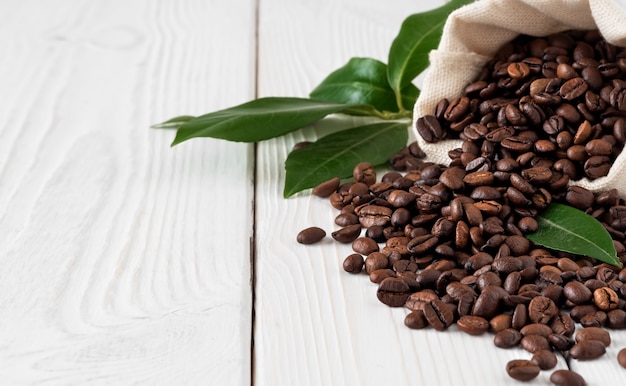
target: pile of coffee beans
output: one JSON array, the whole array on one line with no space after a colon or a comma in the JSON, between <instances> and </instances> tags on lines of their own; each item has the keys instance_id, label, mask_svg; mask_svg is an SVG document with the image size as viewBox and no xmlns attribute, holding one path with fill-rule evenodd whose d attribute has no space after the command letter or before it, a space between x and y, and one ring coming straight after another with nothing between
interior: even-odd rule
<instances>
[{"instance_id":1,"label":"pile of coffee beans","mask_svg":"<svg viewBox=\"0 0 626 386\"><path fill-rule=\"evenodd\" d=\"M449 150L449 166L424 161L424 152L414 142L390 159L393 170L385 173L379 181L373 166L364 162L354 166L353 181L342 184L338 177L314 187L313 194L327 199L339 212L334 221L339 228L330 234L338 242L351 244L353 252L343 262L344 271L355 274L365 271L371 282L378 284L377 297L384 305L408 308L404 324L411 329L432 328L443 331L455 324L461 331L474 335L492 333L495 346L502 348L521 346L533 357L509 362L505 370L514 379L527 381L556 366L556 351L577 361L602 358L611 342L609 329L626 329L626 270L585 257L549 250L532 243L524 236L539 229L535 216L555 201L583 210L598 220L612 236L620 262L626 262L626 202L615 189L596 193L570 183L582 177L594 178L605 176L626 140L624 121L626 114L626 52L602 39L597 31L569 31L542 38L520 37L503 48L459 99L439 102L434 113L416 120L417 131L427 142L455 136L464 140L461 148ZM585 385L583 378L571 370L557 370L549 378L557 385ZM309 244L325 238L325 231L311 227L298 234L298 242ZM618 354L617 362L626 368L626 348Z\"/></svg>"},{"instance_id":2,"label":"pile of coffee beans","mask_svg":"<svg viewBox=\"0 0 626 386\"><path fill-rule=\"evenodd\" d=\"M471 169L484 167L500 171L495 165L496 159L507 159L526 154L543 168L547 167L574 180L586 177L593 179L606 175L617 154L622 150L626 137L625 117L626 113L626 50L607 43L597 31L569 31L542 38L523 36L504 46L484 68L477 80L466 87L462 96L450 101L446 99L439 102L432 114L417 119L416 128L421 137L429 143L452 137L471 140L461 149L453 149L450 154L455 163Z\"/></svg>"}]
</instances>

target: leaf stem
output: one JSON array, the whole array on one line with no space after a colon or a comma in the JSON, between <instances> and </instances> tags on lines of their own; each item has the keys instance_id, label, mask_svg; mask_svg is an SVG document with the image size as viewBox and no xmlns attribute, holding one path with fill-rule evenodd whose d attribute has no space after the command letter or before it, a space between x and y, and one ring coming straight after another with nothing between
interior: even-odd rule
<instances>
[{"instance_id":1,"label":"leaf stem","mask_svg":"<svg viewBox=\"0 0 626 386\"><path fill-rule=\"evenodd\" d=\"M411 119L412 117L412 112L405 109L401 109L401 110L397 112L382 111L374 110L372 114L377 117L384 120L394 120L407 118Z\"/></svg>"},{"instance_id":2,"label":"leaf stem","mask_svg":"<svg viewBox=\"0 0 626 386\"><path fill-rule=\"evenodd\" d=\"M403 112L407 110L404 107L402 97L402 93L398 90L394 90L394 91L396 98L396 103L400 112Z\"/></svg>"}]
</instances>

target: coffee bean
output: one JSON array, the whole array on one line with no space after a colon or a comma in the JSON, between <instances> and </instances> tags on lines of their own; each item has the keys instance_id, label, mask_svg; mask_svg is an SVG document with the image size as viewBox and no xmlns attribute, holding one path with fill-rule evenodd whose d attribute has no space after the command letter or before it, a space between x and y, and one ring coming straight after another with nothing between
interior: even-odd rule
<instances>
[{"instance_id":1,"label":"coffee bean","mask_svg":"<svg viewBox=\"0 0 626 386\"><path fill-rule=\"evenodd\" d=\"M362 228L360 224L355 224L353 225L349 225L331 233L331 237L335 240L341 243L351 243L356 240L359 236Z\"/></svg>"},{"instance_id":2,"label":"coffee bean","mask_svg":"<svg viewBox=\"0 0 626 386\"><path fill-rule=\"evenodd\" d=\"M379 247L375 240L367 237L360 237L352 242L352 248L354 252L359 253L366 256L373 252L379 251Z\"/></svg>"},{"instance_id":3,"label":"coffee bean","mask_svg":"<svg viewBox=\"0 0 626 386\"><path fill-rule=\"evenodd\" d=\"M590 360L598 358L606 353L606 347L601 341L595 340L584 340L574 344L569 351L570 356L575 359L582 360Z\"/></svg>"},{"instance_id":4,"label":"coffee bean","mask_svg":"<svg viewBox=\"0 0 626 386\"><path fill-rule=\"evenodd\" d=\"M587 327L580 330L576 333L575 341L579 342L587 340L594 340L601 341L607 348L611 343L611 339L610 335L608 331L602 328L596 327Z\"/></svg>"},{"instance_id":5,"label":"coffee bean","mask_svg":"<svg viewBox=\"0 0 626 386\"><path fill-rule=\"evenodd\" d=\"M541 369L533 362L529 360L523 360L512 360L507 363L506 368L507 374L512 378L521 381L529 381L535 378L539 375Z\"/></svg>"},{"instance_id":6,"label":"coffee bean","mask_svg":"<svg viewBox=\"0 0 626 386\"><path fill-rule=\"evenodd\" d=\"M541 350L550 350L550 344L547 338L543 336L539 335L527 335L522 337L520 344L522 348L531 353L535 353Z\"/></svg>"},{"instance_id":7,"label":"coffee bean","mask_svg":"<svg viewBox=\"0 0 626 386\"><path fill-rule=\"evenodd\" d=\"M579 97L585 93L588 89L588 85L586 81L581 77L576 77L568 80L560 87L559 93L561 97L567 100L572 100Z\"/></svg>"},{"instance_id":8,"label":"coffee bean","mask_svg":"<svg viewBox=\"0 0 626 386\"><path fill-rule=\"evenodd\" d=\"M358 254L349 254L345 259L343 263L343 268L346 272L351 273L360 273L364 265L364 260L362 255Z\"/></svg>"},{"instance_id":9,"label":"coffee bean","mask_svg":"<svg viewBox=\"0 0 626 386\"><path fill-rule=\"evenodd\" d=\"M366 273L370 274L375 270L388 268L389 264L389 261L387 256L380 252L376 251L369 254L367 256L364 263L365 265Z\"/></svg>"},{"instance_id":10,"label":"coffee bean","mask_svg":"<svg viewBox=\"0 0 626 386\"><path fill-rule=\"evenodd\" d=\"M404 320L404 325L411 329L422 329L428 326L428 322L426 319L422 310L417 310L411 312L407 314Z\"/></svg>"},{"instance_id":11,"label":"coffee bean","mask_svg":"<svg viewBox=\"0 0 626 386\"><path fill-rule=\"evenodd\" d=\"M571 281L564 285L563 293L567 300L568 300L574 304L584 304L588 302L592 299L592 294L591 290L582 283L578 281Z\"/></svg>"},{"instance_id":12,"label":"coffee bean","mask_svg":"<svg viewBox=\"0 0 626 386\"><path fill-rule=\"evenodd\" d=\"M384 206L376 205L366 205L359 208L356 214L358 215L360 223L363 227L368 228L374 225L384 226L388 224L391 218L393 211L389 208Z\"/></svg>"},{"instance_id":13,"label":"coffee bean","mask_svg":"<svg viewBox=\"0 0 626 386\"><path fill-rule=\"evenodd\" d=\"M561 369L553 372L550 377L551 382L558 386L585 386L586 384L584 378L577 373L571 370L567 370Z\"/></svg>"},{"instance_id":14,"label":"coffee bean","mask_svg":"<svg viewBox=\"0 0 626 386\"><path fill-rule=\"evenodd\" d=\"M614 309L606 313L607 317L606 325L610 328L617 329L622 329L626 328L626 312L622 309Z\"/></svg>"},{"instance_id":15,"label":"coffee bean","mask_svg":"<svg viewBox=\"0 0 626 386\"><path fill-rule=\"evenodd\" d=\"M618 353L617 356L618 364L624 368L626 368L626 348L622 348Z\"/></svg>"},{"instance_id":16,"label":"coffee bean","mask_svg":"<svg viewBox=\"0 0 626 386\"><path fill-rule=\"evenodd\" d=\"M369 162L360 162L354 167L353 172L353 177L356 182L361 182L368 186L376 182L376 173L372 166Z\"/></svg>"},{"instance_id":17,"label":"coffee bean","mask_svg":"<svg viewBox=\"0 0 626 386\"><path fill-rule=\"evenodd\" d=\"M478 316L472 315L465 315L460 317L457 321L457 325L461 331L465 332L471 335L480 335L486 332L489 328L489 322L484 318Z\"/></svg>"},{"instance_id":18,"label":"coffee bean","mask_svg":"<svg viewBox=\"0 0 626 386\"><path fill-rule=\"evenodd\" d=\"M542 336L547 338L551 334L553 333L552 329L548 325L537 323L532 323L526 325L520 329L520 333L524 336L529 335L537 335Z\"/></svg>"},{"instance_id":19,"label":"coffee bean","mask_svg":"<svg viewBox=\"0 0 626 386\"><path fill-rule=\"evenodd\" d=\"M546 350L542 349L542 350L537 351L532 355L531 361L537 365L541 370L548 370L553 368L557 365L558 361L556 356L552 350Z\"/></svg>"},{"instance_id":20,"label":"coffee bean","mask_svg":"<svg viewBox=\"0 0 626 386\"><path fill-rule=\"evenodd\" d=\"M313 194L319 197L324 197L324 198L328 197L337 190L340 184L340 179L337 177L331 179L321 183L312 189L312 194Z\"/></svg>"},{"instance_id":21,"label":"coffee bean","mask_svg":"<svg viewBox=\"0 0 626 386\"><path fill-rule=\"evenodd\" d=\"M326 236L326 232L322 229L318 227L309 227L299 232L297 236L297 242L303 244L313 244L318 242L322 240Z\"/></svg>"},{"instance_id":22,"label":"coffee bean","mask_svg":"<svg viewBox=\"0 0 626 386\"><path fill-rule=\"evenodd\" d=\"M603 287L596 289L593 293L593 297L595 305L602 311L609 311L617 308L619 298L615 291L608 287Z\"/></svg>"},{"instance_id":23,"label":"coffee bean","mask_svg":"<svg viewBox=\"0 0 626 386\"><path fill-rule=\"evenodd\" d=\"M335 217L335 224L343 227L351 225L359 224L359 218L353 213L341 213Z\"/></svg>"},{"instance_id":24,"label":"coffee bean","mask_svg":"<svg viewBox=\"0 0 626 386\"><path fill-rule=\"evenodd\" d=\"M433 299L430 303L426 303L423 307L424 315L430 325L437 330L442 331L446 329L454 323L454 315L451 309L446 306L448 305L437 299Z\"/></svg>"},{"instance_id":25,"label":"coffee bean","mask_svg":"<svg viewBox=\"0 0 626 386\"><path fill-rule=\"evenodd\" d=\"M439 122L435 116L431 115L426 115L426 116L418 118L416 122L416 128L419 135L427 142L436 142L440 140L444 137L444 132Z\"/></svg>"},{"instance_id":26,"label":"coffee bean","mask_svg":"<svg viewBox=\"0 0 626 386\"><path fill-rule=\"evenodd\" d=\"M585 175L593 179L601 177L608 175L610 169L612 165L611 159L607 156L592 156L586 160L583 167Z\"/></svg>"},{"instance_id":27,"label":"coffee bean","mask_svg":"<svg viewBox=\"0 0 626 386\"><path fill-rule=\"evenodd\" d=\"M410 288L402 279L390 277L383 280L380 283L377 290L377 298L383 303L391 307L400 307L404 305L410 294Z\"/></svg>"},{"instance_id":28,"label":"coffee bean","mask_svg":"<svg viewBox=\"0 0 626 386\"><path fill-rule=\"evenodd\" d=\"M528 315L530 320L535 323L541 323L545 324L549 322L551 318L559 314L559 309L552 300L544 296L535 296L530 302L528 309Z\"/></svg>"},{"instance_id":29,"label":"coffee bean","mask_svg":"<svg viewBox=\"0 0 626 386\"><path fill-rule=\"evenodd\" d=\"M497 333L509 328L512 328L512 318L511 314L506 313L502 313L492 318L489 322L491 331Z\"/></svg>"}]
</instances>

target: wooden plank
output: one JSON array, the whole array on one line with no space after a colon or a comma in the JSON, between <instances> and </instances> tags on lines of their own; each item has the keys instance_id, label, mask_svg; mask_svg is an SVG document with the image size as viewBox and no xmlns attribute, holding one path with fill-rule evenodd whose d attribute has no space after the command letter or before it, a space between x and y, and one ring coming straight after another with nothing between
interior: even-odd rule
<instances>
[{"instance_id":1,"label":"wooden plank","mask_svg":"<svg viewBox=\"0 0 626 386\"><path fill-rule=\"evenodd\" d=\"M256 385L499 385L518 384L505 373L506 363L512 359L527 359L532 355L521 349L502 350L494 347L491 335L476 337L466 335L455 328L443 333L428 329L417 331L407 329L403 324L407 309L391 309L376 300L376 287L363 275L349 275L341 269L342 260L351 252L350 246L336 244L328 238L315 246L303 246L296 243L296 233L309 226L320 226L328 232L337 229L333 222L336 212L325 201L306 192L285 200L282 196L284 177L283 163L293 144L303 140L313 140L337 128L337 117L283 138L260 143L257 148L256 241L255 341L254 380ZM346 63L352 56L367 56L386 61L387 50L403 19L410 14L440 5L443 1L413 2L385 2L348 0L315 2L263 0L260 9L260 95L305 96L330 72ZM549 385L550 372L542 372L532 385ZM558 368L567 368L564 359L559 358Z\"/></svg>"},{"instance_id":2,"label":"wooden plank","mask_svg":"<svg viewBox=\"0 0 626 386\"><path fill-rule=\"evenodd\" d=\"M0 376L3 384L250 384L251 308L250 242L252 235L253 181L253 146L200 139L169 149L174 132L149 129L149 125L180 114L200 114L254 98L255 37L255 3L250 0L211 1L139 0L57 1L27 0L0 3L4 21L0 27L0 134L0 343Z\"/></svg>"}]
</instances>

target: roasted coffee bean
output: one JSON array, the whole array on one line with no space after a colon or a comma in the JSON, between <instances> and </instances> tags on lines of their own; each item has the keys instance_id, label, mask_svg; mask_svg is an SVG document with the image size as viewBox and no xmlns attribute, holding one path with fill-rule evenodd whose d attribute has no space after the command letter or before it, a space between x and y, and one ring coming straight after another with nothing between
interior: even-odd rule
<instances>
[{"instance_id":1,"label":"roasted coffee bean","mask_svg":"<svg viewBox=\"0 0 626 386\"><path fill-rule=\"evenodd\" d=\"M324 197L324 198L328 197L337 190L340 184L340 179L337 177L331 179L321 183L312 189L312 194L313 194L319 197Z\"/></svg>"},{"instance_id":2,"label":"roasted coffee bean","mask_svg":"<svg viewBox=\"0 0 626 386\"><path fill-rule=\"evenodd\" d=\"M436 117L432 115L426 115L426 116L418 118L416 122L416 128L419 135L427 142L436 142L440 140L444 137L444 131Z\"/></svg>"},{"instance_id":3,"label":"roasted coffee bean","mask_svg":"<svg viewBox=\"0 0 626 386\"><path fill-rule=\"evenodd\" d=\"M454 99L450 102L444 113L443 118L449 122L454 122L459 120L463 117L469 112L470 106L470 99L465 96Z\"/></svg>"},{"instance_id":4,"label":"roasted coffee bean","mask_svg":"<svg viewBox=\"0 0 626 386\"><path fill-rule=\"evenodd\" d=\"M497 333L506 329L511 328L512 319L511 315L506 313L501 314L497 315L490 320L489 321L489 326L491 331Z\"/></svg>"},{"instance_id":5,"label":"roasted coffee bean","mask_svg":"<svg viewBox=\"0 0 626 386\"><path fill-rule=\"evenodd\" d=\"M572 186L568 187L565 199L567 204L576 208L583 210L585 210L593 205L594 201L594 196L592 192L585 188L580 186Z\"/></svg>"},{"instance_id":6,"label":"roasted coffee bean","mask_svg":"<svg viewBox=\"0 0 626 386\"><path fill-rule=\"evenodd\" d=\"M552 334L548 336L548 340L553 348L559 351L568 351L569 349L574 343L570 338L560 334Z\"/></svg>"},{"instance_id":7,"label":"roasted coffee bean","mask_svg":"<svg viewBox=\"0 0 626 386\"><path fill-rule=\"evenodd\" d=\"M608 331L602 328L596 327L587 327L580 330L576 333L575 340L577 342L588 340L596 340L602 342L607 348L611 343L611 339L610 335Z\"/></svg>"},{"instance_id":8,"label":"roasted coffee bean","mask_svg":"<svg viewBox=\"0 0 626 386\"><path fill-rule=\"evenodd\" d=\"M544 296L535 296L530 302L528 309L528 315L530 320L535 323L541 323L545 324L549 322L553 317L559 314L559 309L552 300Z\"/></svg>"},{"instance_id":9,"label":"roasted coffee bean","mask_svg":"<svg viewBox=\"0 0 626 386\"><path fill-rule=\"evenodd\" d=\"M383 268L381 269L377 269L369 273L369 278L372 283L379 284L384 280L388 278L393 278L397 277L397 276L396 272L391 269ZM406 284L409 285L409 289L411 287L409 283ZM407 281L401 278L399 279L401 279L406 282Z\"/></svg>"},{"instance_id":10,"label":"roasted coffee bean","mask_svg":"<svg viewBox=\"0 0 626 386\"><path fill-rule=\"evenodd\" d=\"M592 156L585 161L583 168L585 175L593 179L601 177L608 175L608 173L612 165L611 159L607 156Z\"/></svg>"},{"instance_id":11,"label":"roasted coffee bean","mask_svg":"<svg viewBox=\"0 0 626 386\"><path fill-rule=\"evenodd\" d=\"M388 268L389 264L389 260L387 256L380 252L376 251L371 253L367 255L364 262L366 271L367 274L371 274L375 270Z\"/></svg>"},{"instance_id":12,"label":"roasted coffee bean","mask_svg":"<svg viewBox=\"0 0 626 386\"><path fill-rule=\"evenodd\" d=\"M520 359L518 360L512 360L507 363L506 368L507 374L512 378L521 381L529 381L535 378L539 375L541 368L533 362L529 360L524 360Z\"/></svg>"},{"instance_id":13,"label":"roasted coffee bean","mask_svg":"<svg viewBox=\"0 0 626 386\"><path fill-rule=\"evenodd\" d=\"M331 233L331 237L335 240L341 243L351 243L355 241L359 236L362 228L360 224L355 224L353 225L349 225Z\"/></svg>"},{"instance_id":14,"label":"roasted coffee bean","mask_svg":"<svg viewBox=\"0 0 626 386\"><path fill-rule=\"evenodd\" d=\"M326 232L322 229L318 227L309 227L299 232L297 236L297 242L303 244L313 244L318 242L322 240L326 236Z\"/></svg>"},{"instance_id":15,"label":"roasted coffee bean","mask_svg":"<svg viewBox=\"0 0 626 386\"><path fill-rule=\"evenodd\" d=\"M529 335L537 335L542 336L547 338L553 332L551 328L547 325L538 323L532 323L526 325L520 329L520 333L524 336Z\"/></svg>"},{"instance_id":16,"label":"roasted coffee bean","mask_svg":"<svg viewBox=\"0 0 626 386\"><path fill-rule=\"evenodd\" d=\"M353 213L341 213L335 217L335 224L343 227L351 225L359 224L359 218Z\"/></svg>"},{"instance_id":17,"label":"roasted coffee bean","mask_svg":"<svg viewBox=\"0 0 626 386\"><path fill-rule=\"evenodd\" d=\"M377 298L383 303L391 307L400 307L404 305L410 294L410 288L402 279L390 277L381 281L377 291Z\"/></svg>"},{"instance_id":18,"label":"roasted coffee bean","mask_svg":"<svg viewBox=\"0 0 626 386\"><path fill-rule=\"evenodd\" d=\"M576 326L574 321L569 314L562 312L559 315L554 317L549 323L550 328L554 333L570 337L574 333Z\"/></svg>"},{"instance_id":19,"label":"roasted coffee bean","mask_svg":"<svg viewBox=\"0 0 626 386\"><path fill-rule=\"evenodd\" d=\"M362 255L358 254L349 254L345 259L343 263L343 268L346 272L351 273L360 273L364 265L364 260Z\"/></svg>"},{"instance_id":20,"label":"roasted coffee bean","mask_svg":"<svg viewBox=\"0 0 626 386\"><path fill-rule=\"evenodd\" d=\"M617 308L619 298L615 291L608 287L601 287L593 291L593 296L594 304L601 310L606 312Z\"/></svg>"},{"instance_id":21,"label":"roasted coffee bean","mask_svg":"<svg viewBox=\"0 0 626 386\"><path fill-rule=\"evenodd\" d=\"M601 327L605 325L608 319L606 312L602 311L596 311L589 313L580 318L579 323L584 327Z\"/></svg>"},{"instance_id":22,"label":"roasted coffee bean","mask_svg":"<svg viewBox=\"0 0 626 386\"><path fill-rule=\"evenodd\" d=\"M480 335L486 332L489 328L489 322L484 318L478 316L472 315L465 315L460 317L457 321L457 325L461 331L465 332L471 335Z\"/></svg>"},{"instance_id":23,"label":"roasted coffee bean","mask_svg":"<svg viewBox=\"0 0 626 386\"><path fill-rule=\"evenodd\" d=\"M606 323L607 327L614 329L622 329L626 328L626 312L622 309L614 309L606 313L607 317L607 321Z\"/></svg>"},{"instance_id":24,"label":"roasted coffee bean","mask_svg":"<svg viewBox=\"0 0 626 386\"><path fill-rule=\"evenodd\" d=\"M598 358L606 353L606 347L601 341L595 340L584 340L574 344L569 351L570 356L575 359L582 360L589 360Z\"/></svg>"},{"instance_id":25,"label":"roasted coffee bean","mask_svg":"<svg viewBox=\"0 0 626 386\"><path fill-rule=\"evenodd\" d=\"M398 208L405 207L414 202L417 196L413 193L399 189L395 189L390 192L387 197L387 200L393 207Z\"/></svg>"},{"instance_id":26,"label":"roasted coffee bean","mask_svg":"<svg viewBox=\"0 0 626 386\"><path fill-rule=\"evenodd\" d=\"M620 350L617 355L617 360L620 366L624 368L626 368L626 348L624 348Z\"/></svg>"},{"instance_id":27,"label":"roasted coffee bean","mask_svg":"<svg viewBox=\"0 0 626 386\"><path fill-rule=\"evenodd\" d=\"M393 212L390 208L384 206L376 205L366 205L358 208L357 214L360 222L363 227L368 228L374 225L386 226L390 222L391 216Z\"/></svg>"},{"instance_id":28,"label":"roasted coffee bean","mask_svg":"<svg viewBox=\"0 0 626 386\"><path fill-rule=\"evenodd\" d=\"M494 345L500 348L509 348L517 346L520 342L522 338L521 333L516 329L512 328L508 328L498 332L494 337Z\"/></svg>"},{"instance_id":29,"label":"roasted coffee bean","mask_svg":"<svg viewBox=\"0 0 626 386\"><path fill-rule=\"evenodd\" d=\"M428 326L428 322L426 319L422 310L417 310L411 312L407 314L404 320L404 325L411 329L422 329Z\"/></svg>"},{"instance_id":30,"label":"roasted coffee bean","mask_svg":"<svg viewBox=\"0 0 626 386\"><path fill-rule=\"evenodd\" d=\"M379 251L379 247L375 240L367 237L360 237L352 242L352 248L354 252L359 253L366 256L373 252Z\"/></svg>"},{"instance_id":31,"label":"roasted coffee bean","mask_svg":"<svg viewBox=\"0 0 626 386\"><path fill-rule=\"evenodd\" d=\"M425 304L423 308L424 315L428 321L431 326L437 330L442 331L446 329L451 326L454 322L454 315L452 311L445 303L440 300L435 299L430 302Z\"/></svg>"},{"instance_id":32,"label":"roasted coffee bean","mask_svg":"<svg viewBox=\"0 0 626 386\"><path fill-rule=\"evenodd\" d=\"M535 353L542 350L550 350L550 344L547 338L543 336L539 335L527 335L522 337L520 344L522 348L531 353Z\"/></svg>"},{"instance_id":33,"label":"roasted coffee bean","mask_svg":"<svg viewBox=\"0 0 626 386\"><path fill-rule=\"evenodd\" d=\"M532 355L531 361L537 365L541 370L548 370L553 368L557 365L558 361L556 356L552 350L542 350L537 351Z\"/></svg>"},{"instance_id":34,"label":"roasted coffee bean","mask_svg":"<svg viewBox=\"0 0 626 386\"><path fill-rule=\"evenodd\" d=\"M561 369L553 372L550 377L550 381L557 386L585 386L586 383L583 377L577 373L571 370L567 370Z\"/></svg>"},{"instance_id":35,"label":"roasted coffee bean","mask_svg":"<svg viewBox=\"0 0 626 386\"><path fill-rule=\"evenodd\" d=\"M361 182L368 186L376 182L376 173L372 166L369 162L360 162L354 167L353 172L353 177L355 182Z\"/></svg>"}]
</instances>

